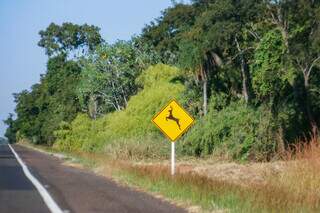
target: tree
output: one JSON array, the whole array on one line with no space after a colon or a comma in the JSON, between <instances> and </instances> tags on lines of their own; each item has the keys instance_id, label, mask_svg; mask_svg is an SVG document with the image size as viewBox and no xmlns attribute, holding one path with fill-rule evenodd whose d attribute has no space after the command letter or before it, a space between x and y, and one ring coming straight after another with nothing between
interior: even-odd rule
<instances>
[{"instance_id":1,"label":"tree","mask_svg":"<svg viewBox=\"0 0 320 213\"><path fill-rule=\"evenodd\" d=\"M143 43L146 43L150 46L155 48L155 49L161 57L161 62L168 64L177 64L177 58L176 58L179 53L179 43L181 38L181 34L185 31L189 29L193 25L198 14L198 12L192 5L188 5L179 3L163 11L161 17L158 18L145 27L142 31L141 39Z\"/></svg>"},{"instance_id":2,"label":"tree","mask_svg":"<svg viewBox=\"0 0 320 213\"><path fill-rule=\"evenodd\" d=\"M197 80L201 82L203 91L202 90L203 98L203 114L205 115L207 114L208 96L208 89L209 85L208 84L212 79L212 75L214 75L216 71L217 67L221 65L221 58L214 52L209 50L205 52L198 47L201 45L191 42L193 41L187 41L181 44L180 48L183 50L180 56L180 61L181 65L184 69L188 69L192 71L197 78Z\"/></svg>"},{"instance_id":3,"label":"tree","mask_svg":"<svg viewBox=\"0 0 320 213\"><path fill-rule=\"evenodd\" d=\"M284 91L293 83L294 75L294 70L290 63L287 62L285 52L286 54L286 44L279 30L272 30L264 35L256 48L254 58L254 62L251 68L253 79L253 87L258 99L262 102L270 103L275 104L276 100L282 100Z\"/></svg>"},{"instance_id":4,"label":"tree","mask_svg":"<svg viewBox=\"0 0 320 213\"><path fill-rule=\"evenodd\" d=\"M254 1L228 1L223 1L207 2L204 4L206 8L201 15L198 16L190 31L186 31L182 37L183 38L180 47L180 61L184 68L193 69L195 74L202 83L203 93L203 110L206 115L208 98L210 95L208 88L217 90L221 90L221 85L213 85L213 76L218 76L218 68L221 67L223 59L225 65L233 64L233 69L238 69L237 61L240 61L240 67L242 79L242 93L246 101L249 102L251 90L251 80L248 63L248 59L246 59L247 52L250 47L248 47L248 36L246 40L243 35L239 33L245 30L250 25L246 24L252 22L256 19L259 12L258 7L259 4ZM205 2L196 1L201 5ZM239 58L241 60L234 60Z\"/></svg>"},{"instance_id":5,"label":"tree","mask_svg":"<svg viewBox=\"0 0 320 213\"><path fill-rule=\"evenodd\" d=\"M97 115L115 110L118 111L122 110L127 106L128 100L132 95L136 94L138 87L135 82L135 80L142 70L159 61L159 58L155 52L147 47L142 45L139 39L136 38L129 42L119 41L112 45L106 44L100 45L96 50L96 51L89 55L88 59L83 59L82 64L83 70L81 75L81 79L78 85L78 96L85 111L89 112L90 117L95 119Z\"/></svg>"},{"instance_id":6,"label":"tree","mask_svg":"<svg viewBox=\"0 0 320 213\"><path fill-rule=\"evenodd\" d=\"M30 91L25 90L15 95L17 120L7 120L13 123L20 136L28 139L35 144L42 143L50 145L54 143L55 139L54 132L62 121L69 122L73 120L81 108L77 95L77 88L81 72L81 68L76 60L70 60L72 54L76 54L80 53L82 56L89 52L93 52L97 46L103 41L99 33L99 28L94 26L90 26L86 24L82 25L78 25L70 23L64 23L60 26L53 23L45 30L40 32L41 39L37 45L44 48L49 58L47 65L47 70L46 74L42 75L39 83L32 86ZM11 132L13 128L9 128Z\"/></svg>"},{"instance_id":7,"label":"tree","mask_svg":"<svg viewBox=\"0 0 320 213\"><path fill-rule=\"evenodd\" d=\"M41 30L39 33L42 39L38 43L39 46L44 48L48 56L58 55L63 53L68 55L73 52L78 51L78 52L93 51L97 45L103 42L103 40L99 32L101 30L97 27L92 25L83 24L85 25L79 25L71 23L64 23L60 26L53 23L51 23L46 30Z\"/></svg>"},{"instance_id":8,"label":"tree","mask_svg":"<svg viewBox=\"0 0 320 213\"><path fill-rule=\"evenodd\" d=\"M17 131L9 130L15 132L19 132L20 136L28 139L34 143L52 144L55 139L53 132L59 127L60 122L65 121L70 121L74 119L76 115L80 110L80 106L76 94L76 88L81 70L77 63L73 61L66 61L66 55L60 55L49 59L47 67L48 70L46 74L41 77L40 83L32 86L30 91L25 90L15 95L16 108L15 110L17 117L16 121L8 120L13 122L13 126Z\"/></svg>"},{"instance_id":9,"label":"tree","mask_svg":"<svg viewBox=\"0 0 320 213\"><path fill-rule=\"evenodd\" d=\"M98 110L98 101L102 99L104 103L109 104L107 103L113 104L104 99L104 95L103 90L105 85L104 85L107 80L106 77L103 72L98 71L93 63L89 61L85 61L82 70L81 75L81 79L78 85L77 86L77 94L81 104L85 111L88 111L90 117L94 119L96 119L98 114L103 112L103 109Z\"/></svg>"},{"instance_id":10,"label":"tree","mask_svg":"<svg viewBox=\"0 0 320 213\"><path fill-rule=\"evenodd\" d=\"M310 87L310 79L314 71L318 69L320 61L319 49L320 47L320 31L319 24L320 18L319 14L320 8L320 1L310 1L306 0L294 1L280 0L282 1L267 1L268 8L267 12L269 20L280 30L284 41L293 64L296 66L302 76L303 82L303 91L300 95L297 88L295 91L295 96L301 96L300 101L304 106L309 122L315 132L317 122L312 111L312 101L313 103ZM295 87L299 87L299 76L296 80Z\"/></svg>"},{"instance_id":11,"label":"tree","mask_svg":"<svg viewBox=\"0 0 320 213\"><path fill-rule=\"evenodd\" d=\"M4 120L4 123L8 126L5 133L5 137L8 139L9 143L15 143L16 141L16 137L17 129L15 123L13 116L14 118L14 116L11 112L6 120ZM0 144L2 143L6 143L6 140L4 138L0 138Z\"/></svg>"},{"instance_id":12,"label":"tree","mask_svg":"<svg viewBox=\"0 0 320 213\"><path fill-rule=\"evenodd\" d=\"M26 90L16 94L14 94L14 98L16 105L15 111L17 116L16 120L14 120L14 122L13 126L15 126L19 132L19 134L26 138L33 139L32 137L36 135L39 135L39 126L40 124L36 119L39 113L39 109L37 105L36 104L37 97L39 89L39 84L37 84L32 86L33 91L35 92L30 92Z\"/></svg>"},{"instance_id":13,"label":"tree","mask_svg":"<svg viewBox=\"0 0 320 213\"><path fill-rule=\"evenodd\" d=\"M319 24L320 18L319 14L320 8L320 1L300 1L295 4L289 6L293 7L290 12L294 12L294 15L292 15L292 29L289 29L289 37L290 35L289 46L290 54L292 55L294 62L298 67L303 77L304 92L305 106L307 113L308 118L314 132L316 131L316 120L314 116L314 112L312 110L312 104L310 86L310 79L313 72L318 69L319 71L320 60L320 56L319 52L320 46L320 28Z\"/></svg>"}]
</instances>

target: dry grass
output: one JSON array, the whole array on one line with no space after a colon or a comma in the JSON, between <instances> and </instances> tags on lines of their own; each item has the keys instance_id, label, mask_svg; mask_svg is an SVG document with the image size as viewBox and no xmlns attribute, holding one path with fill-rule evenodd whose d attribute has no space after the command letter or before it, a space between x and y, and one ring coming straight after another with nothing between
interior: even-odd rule
<instances>
[{"instance_id":1,"label":"dry grass","mask_svg":"<svg viewBox=\"0 0 320 213\"><path fill-rule=\"evenodd\" d=\"M238 212L286 212L289 210L292 212L319 212L320 194L312 193L307 191L303 194L298 191L294 187L288 188L291 185L285 181L285 177L274 177L266 184L251 184L244 186L232 183L227 180L214 179L194 173L178 173L173 179L170 174L168 168L160 165L152 166L135 166L121 164L121 170L126 171L129 176L134 178L137 184L141 178L145 183L141 186L150 185L166 195L172 193L178 195L174 198L181 198L187 200L193 204L201 205L205 209L211 210L216 208L229 209ZM170 189L165 189L157 188L157 185L162 182L165 182ZM190 196L180 194L179 189L184 193L189 193ZM288 174L288 178L292 178L292 174ZM305 181L300 187L304 187ZM296 183L291 183L296 187ZM300 179L294 179L293 182ZM163 186L161 183L159 187Z\"/></svg>"},{"instance_id":2,"label":"dry grass","mask_svg":"<svg viewBox=\"0 0 320 213\"><path fill-rule=\"evenodd\" d=\"M263 181L250 181L254 176L246 175L245 184L240 181L234 181L226 175L218 176L220 175L213 176L207 175L211 172L204 173L195 171L187 164L181 164L178 168L178 173L173 179L170 174L168 165L160 164L138 164L126 163L118 164L117 168L125 174L126 180L131 180L132 183L153 191L159 192L174 199L187 201L192 205L199 205L204 209L210 210L223 209L227 209L232 212L320 212L320 146L318 138L314 135L308 143L304 141L293 146L282 154L283 161L263 164L259 163L245 165L233 164L232 169L229 168L228 172L235 173L231 176L239 176L240 173L234 172L241 169L243 173L249 172L248 168L254 169L263 176ZM279 167L278 171L274 172L274 167ZM218 172L223 173L223 168ZM213 173L218 171L213 169ZM165 190L160 188L165 186Z\"/></svg>"},{"instance_id":3,"label":"dry grass","mask_svg":"<svg viewBox=\"0 0 320 213\"><path fill-rule=\"evenodd\" d=\"M297 202L307 205L311 209L316 210L314 209L320 210L320 143L319 138L317 134L313 134L309 142L304 141L297 143L288 150L285 154L283 158L288 162L288 166L285 172L278 174L274 180L276 180L275 184L279 185L279 186L292 194L296 197Z\"/></svg>"}]
</instances>

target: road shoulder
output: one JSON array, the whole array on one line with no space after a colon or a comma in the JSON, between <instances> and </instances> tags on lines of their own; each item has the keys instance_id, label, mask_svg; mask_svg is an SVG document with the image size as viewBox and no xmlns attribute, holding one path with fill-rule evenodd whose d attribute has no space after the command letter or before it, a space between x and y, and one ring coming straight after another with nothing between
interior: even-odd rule
<instances>
[{"instance_id":1,"label":"road shoulder","mask_svg":"<svg viewBox=\"0 0 320 213\"><path fill-rule=\"evenodd\" d=\"M185 210L170 203L152 196L143 192L128 188L120 185L108 178L100 176L86 169L68 166L64 165L65 162L62 156L58 157L47 154L19 145L14 145L15 149L33 172L47 188L62 208L70 211L71 212L103 212L186 212Z\"/></svg>"}]
</instances>

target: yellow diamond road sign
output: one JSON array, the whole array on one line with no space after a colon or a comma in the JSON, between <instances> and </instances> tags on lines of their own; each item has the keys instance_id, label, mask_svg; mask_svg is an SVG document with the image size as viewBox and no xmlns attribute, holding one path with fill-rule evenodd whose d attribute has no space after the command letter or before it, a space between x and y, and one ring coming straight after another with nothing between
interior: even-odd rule
<instances>
[{"instance_id":1,"label":"yellow diamond road sign","mask_svg":"<svg viewBox=\"0 0 320 213\"><path fill-rule=\"evenodd\" d=\"M152 120L155 125L172 141L176 141L181 135L187 131L189 127L193 124L194 120L178 103L176 100L172 100L157 114L156 114Z\"/></svg>"}]
</instances>

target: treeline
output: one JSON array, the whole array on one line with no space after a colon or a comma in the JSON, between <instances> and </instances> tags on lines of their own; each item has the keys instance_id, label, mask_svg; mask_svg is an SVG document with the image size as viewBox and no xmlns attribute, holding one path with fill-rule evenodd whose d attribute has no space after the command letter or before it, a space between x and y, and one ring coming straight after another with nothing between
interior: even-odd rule
<instances>
[{"instance_id":1,"label":"treeline","mask_svg":"<svg viewBox=\"0 0 320 213\"><path fill-rule=\"evenodd\" d=\"M39 46L44 48L48 58L46 74L42 75L40 82L30 89L15 95L17 119L10 115L5 122L8 126L6 137L12 142L22 139L27 139L33 143L53 145L65 149L76 149L88 151L109 151L110 144L118 144L120 154L125 149L129 157L134 152L146 154L151 147L138 148L143 140L156 141L162 138L151 123L147 123L160 106L173 96L167 94L173 93L197 119L196 125L183 138L179 150L181 154L201 156L215 154L238 159L268 160L299 139L308 138L311 133L316 134L320 119L320 27L320 0L275 1L232 0L193 0L191 4L174 3L173 6L163 11L161 16L145 27L140 35L128 41L119 41L114 44L108 44L101 38L98 27L65 23L61 25L52 24L44 31L40 31Z\"/></svg>"}]
</instances>

